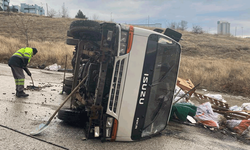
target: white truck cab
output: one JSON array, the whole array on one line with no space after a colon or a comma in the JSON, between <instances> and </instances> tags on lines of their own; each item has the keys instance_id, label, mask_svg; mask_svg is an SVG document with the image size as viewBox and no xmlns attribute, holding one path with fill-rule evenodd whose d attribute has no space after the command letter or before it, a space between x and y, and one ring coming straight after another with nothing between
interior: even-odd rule
<instances>
[{"instance_id":1,"label":"white truck cab","mask_svg":"<svg viewBox=\"0 0 250 150\"><path fill-rule=\"evenodd\" d=\"M67 40L67 44L73 45L77 45L72 62L74 70L72 81L71 89L72 91L78 82L84 79L86 80L77 93L72 96L70 109L61 109L58 115L59 119L66 121L77 120L84 122L85 129L87 138L101 138L104 142L105 140L116 141L136 141L159 134L167 126L172 106L173 96L177 78L180 59L181 48L179 42L182 34L167 28L164 33L158 29L154 31L128 25L124 25L113 23L99 23L89 20L81 21L73 21L67 35L74 38ZM71 115L78 114L78 116Z\"/></svg>"}]
</instances>

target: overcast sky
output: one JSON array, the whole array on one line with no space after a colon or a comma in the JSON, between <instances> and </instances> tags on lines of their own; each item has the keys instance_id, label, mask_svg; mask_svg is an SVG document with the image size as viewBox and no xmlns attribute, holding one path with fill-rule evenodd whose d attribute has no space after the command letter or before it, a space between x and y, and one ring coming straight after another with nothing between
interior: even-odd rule
<instances>
[{"instance_id":1,"label":"overcast sky","mask_svg":"<svg viewBox=\"0 0 250 150\"><path fill-rule=\"evenodd\" d=\"M89 19L93 19L94 15L98 16L98 20L109 21L113 19L114 22L132 24L136 24L161 23L163 28L167 27L172 21L177 23L183 20L188 22L188 30L192 30L192 26L200 26L206 32L213 34L217 33L217 21L226 21L230 23L230 31L232 35L241 36L250 36L250 0L10 0L10 5L20 5L20 3L35 4L42 6L45 10L45 14L47 13L47 9L46 4L48 4L48 10L53 9L57 11L61 10L63 3L68 10L70 18L74 18L78 11L81 10Z\"/></svg>"}]
</instances>

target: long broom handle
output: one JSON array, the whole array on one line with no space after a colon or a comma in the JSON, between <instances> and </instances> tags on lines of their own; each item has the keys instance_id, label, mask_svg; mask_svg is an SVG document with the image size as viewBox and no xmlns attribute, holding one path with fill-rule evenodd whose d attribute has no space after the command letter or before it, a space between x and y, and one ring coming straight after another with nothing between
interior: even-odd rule
<instances>
[{"instance_id":1,"label":"long broom handle","mask_svg":"<svg viewBox=\"0 0 250 150\"><path fill-rule=\"evenodd\" d=\"M33 86L34 88L34 84L32 76L30 76L32 81Z\"/></svg>"},{"instance_id":2,"label":"long broom handle","mask_svg":"<svg viewBox=\"0 0 250 150\"><path fill-rule=\"evenodd\" d=\"M65 83L65 77L67 65L67 54L66 56L65 63L65 67L63 80L63 87Z\"/></svg>"},{"instance_id":3,"label":"long broom handle","mask_svg":"<svg viewBox=\"0 0 250 150\"><path fill-rule=\"evenodd\" d=\"M82 83L86 80L87 76L87 74L84 78L74 89L67 97L64 101L58 108L50 118L46 124L49 124L54 117L61 108L67 101L72 95L74 93L75 93Z\"/></svg>"}]
</instances>

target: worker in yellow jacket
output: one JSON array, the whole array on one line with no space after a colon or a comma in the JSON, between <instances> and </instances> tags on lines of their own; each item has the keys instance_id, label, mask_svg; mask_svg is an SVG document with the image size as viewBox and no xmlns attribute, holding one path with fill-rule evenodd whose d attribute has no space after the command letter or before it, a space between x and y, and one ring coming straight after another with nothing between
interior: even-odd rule
<instances>
[{"instance_id":1,"label":"worker in yellow jacket","mask_svg":"<svg viewBox=\"0 0 250 150\"><path fill-rule=\"evenodd\" d=\"M15 78L16 90L16 96L19 97L26 97L30 95L28 94L27 94L23 91L24 89L24 82L25 78L23 70L30 76L31 76L31 74L27 67L27 65L30 61L33 56L38 52L36 48L25 47L20 49L12 55L12 56L9 60L8 64L11 68L13 74L14 80Z\"/></svg>"}]
</instances>

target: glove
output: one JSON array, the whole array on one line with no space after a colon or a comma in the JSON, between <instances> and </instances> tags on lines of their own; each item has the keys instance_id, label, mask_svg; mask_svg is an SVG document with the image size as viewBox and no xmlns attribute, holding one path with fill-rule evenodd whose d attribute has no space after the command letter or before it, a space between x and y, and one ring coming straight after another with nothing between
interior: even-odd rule
<instances>
[{"instance_id":1,"label":"glove","mask_svg":"<svg viewBox=\"0 0 250 150\"><path fill-rule=\"evenodd\" d=\"M29 77L30 75L31 77L31 72L29 71L27 67L23 68Z\"/></svg>"}]
</instances>

